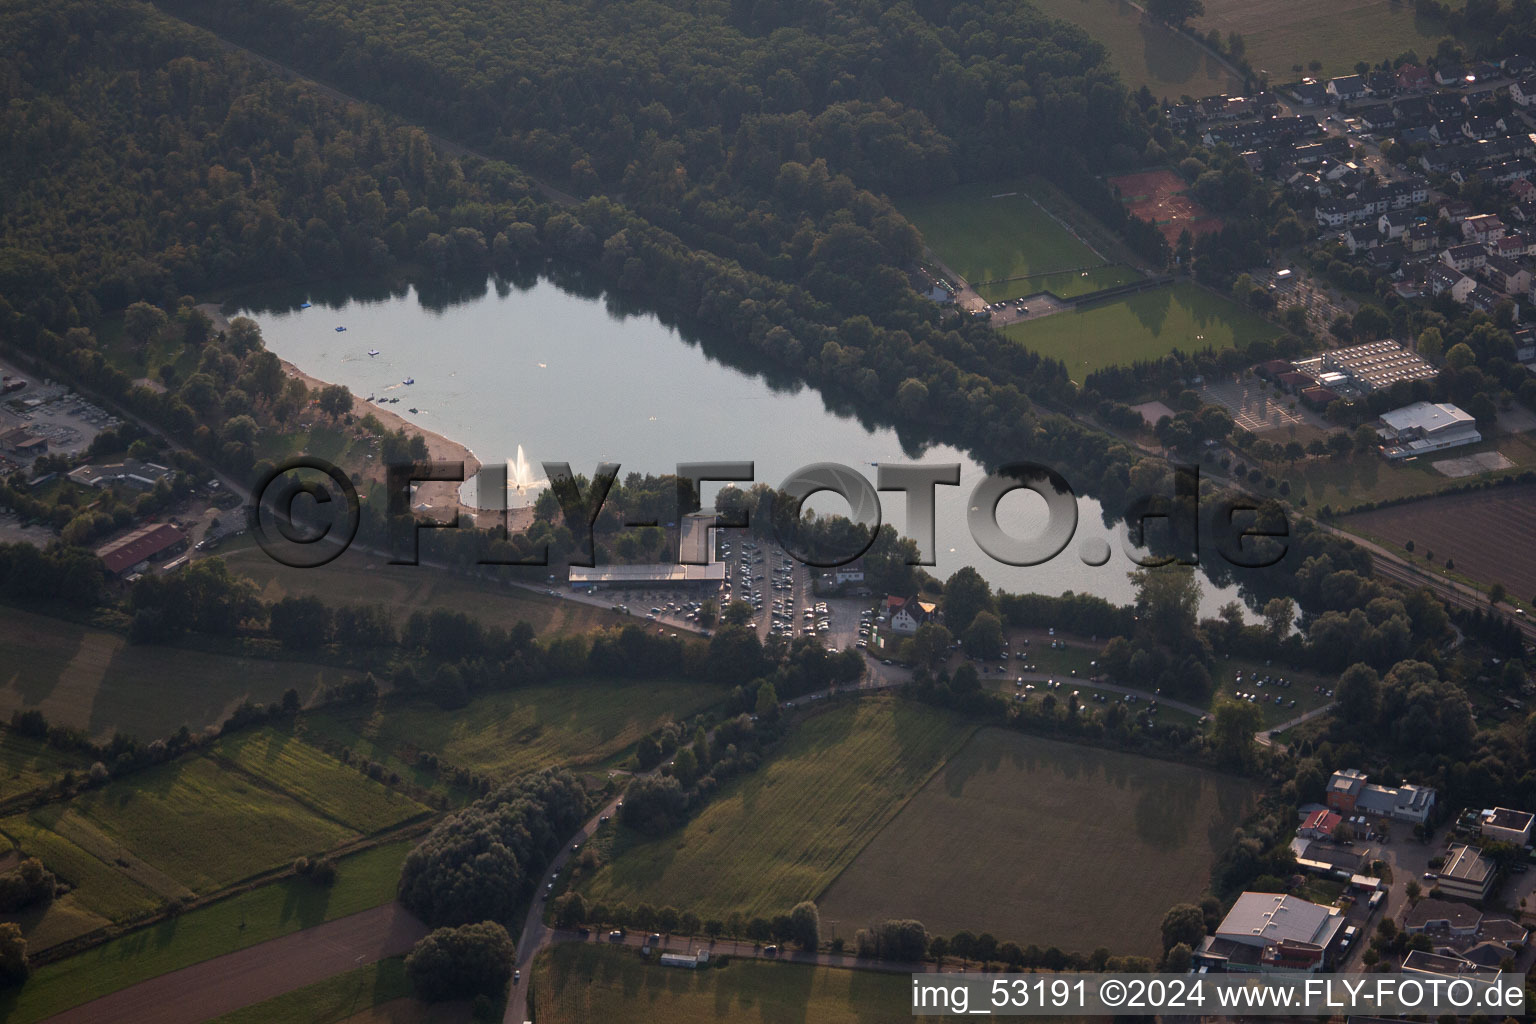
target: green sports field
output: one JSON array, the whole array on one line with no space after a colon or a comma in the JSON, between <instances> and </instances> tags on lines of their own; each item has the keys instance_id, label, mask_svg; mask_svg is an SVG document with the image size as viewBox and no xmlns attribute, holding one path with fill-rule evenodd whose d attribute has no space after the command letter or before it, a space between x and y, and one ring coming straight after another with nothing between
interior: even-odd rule
<instances>
[{"instance_id":1,"label":"green sports field","mask_svg":"<svg viewBox=\"0 0 1536 1024\"><path fill-rule=\"evenodd\" d=\"M952 759L859 854L819 901L822 920L835 919L844 938L866 924L890 918L915 917L936 933L990 931L1000 939L1086 952L1103 945L1116 954L1151 955L1160 951L1160 921L1171 904L1198 899L1208 886L1213 861L1254 804L1254 787L1246 781L1178 764L986 728Z\"/></svg>"},{"instance_id":2,"label":"green sports field","mask_svg":"<svg viewBox=\"0 0 1536 1024\"><path fill-rule=\"evenodd\" d=\"M1204 349L1245 348L1254 341L1278 336L1280 328L1224 298L1191 284L1182 283L1145 291L1125 299L1008 326L1003 333L1033 351L1064 361L1071 379L1082 382L1088 374L1105 367L1159 359L1176 348L1188 354Z\"/></svg>"},{"instance_id":3,"label":"green sports field","mask_svg":"<svg viewBox=\"0 0 1536 1024\"><path fill-rule=\"evenodd\" d=\"M1024 184L980 184L957 186L938 195L902 202L901 211L921 232L926 242L952 269L974 285L1101 266L1106 262L1085 244L1072 236L1029 198Z\"/></svg>"},{"instance_id":4,"label":"green sports field","mask_svg":"<svg viewBox=\"0 0 1536 1024\"><path fill-rule=\"evenodd\" d=\"M1241 94L1241 84L1215 59L1190 39L1144 17L1141 12L1122 0L1032 0L1035 6L1047 14L1078 25L1109 50L1110 63L1132 91L1146 84L1155 97L1176 100L1185 93L1195 98L1222 93Z\"/></svg>"},{"instance_id":5,"label":"green sports field","mask_svg":"<svg viewBox=\"0 0 1536 1024\"><path fill-rule=\"evenodd\" d=\"M787 912L796 902L816 896L964 741L973 727L947 713L888 697L830 709L797 726L780 753L758 770L725 787L685 828L653 841L640 841L633 833L621 832L615 845L616 856L593 877L587 888L588 899L669 906L723 919L735 910L749 916Z\"/></svg>"},{"instance_id":6,"label":"green sports field","mask_svg":"<svg viewBox=\"0 0 1536 1024\"><path fill-rule=\"evenodd\" d=\"M1048 291L1059 298L1072 298L1105 288L1130 283L1139 279L1140 275L1130 267L1119 265L1107 265L1085 270L1040 275L978 286L976 290L987 302L1006 301Z\"/></svg>"},{"instance_id":7,"label":"green sports field","mask_svg":"<svg viewBox=\"0 0 1536 1024\"><path fill-rule=\"evenodd\" d=\"M583 944L557 946L541 954L532 971L534 1004L540 1024L591 1024L610 1021L628 1024L814 1024L905 1024L942 1019L912 1016L909 978L904 975L738 959L724 967L691 972L647 964L636 951Z\"/></svg>"}]
</instances>

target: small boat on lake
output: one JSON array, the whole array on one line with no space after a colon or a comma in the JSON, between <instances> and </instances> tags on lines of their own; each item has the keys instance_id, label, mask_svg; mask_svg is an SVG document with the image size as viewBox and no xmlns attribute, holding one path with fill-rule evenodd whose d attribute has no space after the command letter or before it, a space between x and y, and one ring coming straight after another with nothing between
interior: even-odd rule
<instances>
[{"instance_id":1,"label":"small boat on lake","mask_svg":"<svg viewBox=\"0 0 1536 1024\"><path fill-rule=\"evenodd\" d=\"M344 332L348 329L344 326L336 326L335 331L339 333Z\"/></svg>"},{"instance_id":2,"label":"small boat on lake","mask_svg":"<svg viewBox=\"0 0 1536 1024\"><path fill-rule=\"evenodd\" d=\"M414 385L414 378L407 378L401 382L405 385Z\"/></svg>"},{"instance_id":3,"label":"small boat on lake","mask_svg":"<svg viewBox=\"0 0 1536 1024\"><path fill-rule=\"evenodd\" d=\"M368 353L369 357L377 357L381 352L377 349L370 349Z\"/></svg>"}]
</instances>

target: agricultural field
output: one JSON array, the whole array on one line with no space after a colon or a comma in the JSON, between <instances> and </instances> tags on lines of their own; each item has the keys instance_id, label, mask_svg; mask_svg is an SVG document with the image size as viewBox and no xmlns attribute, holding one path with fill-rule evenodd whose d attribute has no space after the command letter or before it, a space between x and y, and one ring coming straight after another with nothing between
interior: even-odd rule
<instances>
[{"instance_id":1,"label":"agricultural field","mask_svg":"<svg viewBox=\"0 0 1536 1024\"><path fill-rule=\"evenodd\" d=\"M1080 26L1108 50L1111 65L1132 91L1146 85L1156 98L1176 101L1182 96L1200 97L1222 93L1241 94L1243 85L1220 62L1192 40L1144 17L1139 10L1123 0L1033 0L1034 5L1045 13Z\"/></svg>"},{"instance_id":2,"label":"agricultural field","mask_svg":"<svg viewBox=\"0 0 1536 1024\"><path fill-rule=\"evenodd\" d=\"M1422 58L1432 55L1441 39L1451 34L1443 23L1416 15L1413 3L1402 0L1342 0L1338 3L1315 0L1287 3L1277 0L1206 0L1204 15L1191 22L1203 33L1215 28L1225 36L1234 31L1244 38L1245 52L1255 70L1268 70L1272 82L1294 81L1296 64L1309 69L1311 61L1322 61L1322 70L1303 72L1321 78L1351 74L1360 59L1375 64L1412 49ZM1453 0L1451 6L1462 6Z\"/></svg>"},{"instance_id":3,"label":"agricultural field","mask_svg":"<svg viewBox=\"0 0 1536 1024\"><path fill-rule=\"evenodd\" d=\"M209 1024L362 1024L464 1024L469 1020L468 1003L435 1006L413 999L403 957L395 957L379 961L354 971L335 976L214 1019Z\"/></svg>"},{"instance_id":4,"label":"agricultural field","mask_svg":"<svg viewBox=\"0 0 1536 1024\"><path fill-rule=\"evenodd\" d=\"M147 741L174 734L183 724L194 730L221 723L245 701L272 702L291 686L307 701L322 685L334 685L358 673L296 661L274 661L152 645L132 645L120 634L10 608L5 610L6 629L0 632L0 717L8 718L15 710L40 709L52 723L73 726L104 740L117 730Z\"/></svg>"},{"instance_id":5,"label":"agricultural field","mask_svg":"<svg viewBox=\"0 0 1536 1024\"><path fill-rule=\"evenodd\" d=\"M779 753L755 772L729 784L680 831L649 842L621 829L608 855L612 858L591 878L586 895L595 900L672 906L723 919L735 910L749 916L787 912L795 903L818 895L964 742L972 728L956 717L890 697L831 708L798 725Z\"/></svg>"},{"instance_id":6,"label":"agricultural field","mask_svg":"<svg viewBox=\"0 0 1536 1024\"><path fill-rule=\"evenodd\" d=\"M1105 260L1044 212L1029 196L1026 184L994 184L983 183L955 187L935 196L903 202L901 212L921 231L927 243L949 267L973 285L1009 281L1008 295L1029 294L1043 290L1025 279L1104 266Z\"/></svg>"},{"instance_id":7,"label":"agricultural field","mask_svg":"<svg viewBox=\"0 0 1536 1024\"><path fill-rule=\"evenodd\" d=\"M1536 485L1521 484L1432 498L1346 516L1337 524L1344 529L1387 545L1422 564L1444 566L1448 558L1454 561L1454 574L1488 585L1501 582L1520 603L1536 603L1536 552L1530 540L1536 530ZM1433 564L1425 556L1434 554ZM1412 555L1405 549L1412 543Z\"/></svg>"},{"instance_id":8,"label":"agricultural field","mask_svg":"<svg viewBox=\"0 0 1536 1024\"><path fill-rule=\"evenodd\" d=\"M280 729L250 731L220 740L207 754L182 758L90 790L67 802L51 804L0 820L4 847L39 857L71 890L42 913L20 917L33 950L44 949L111 924L128 922L155 912L169 900L191 900L289 864L299 855L314 855L428 813L426 806L363 776Z\"/></svg>"},{"instance_id":9,"label":"agricultural field","mask_svg":"<svg viewBox=\"0 0 1536 1024\"><path fill-rule=\"evenodd\" d=\"M287 794L317 814L364 834L373 834L429 812L427 807L366 777L356 769L345 765L279 727L257 730L248 730L220 740L209 752L218 761L230 765Z\"/></svg>"},{"instance_id":10,"label":"agricultural field","mask_svg":"<svg viewBox=\"0 0 1536 1024\"><path fill-rule=\"evenodd\" d=\"M725 1020L738 1024L902 1024L945 1019L912 1016L908 976L871 971L848 970L734 958L726 967L690 972L648 964L633 950L600 947L592 944L565 944L541 953L531 973L539 1024L591 1024L598 1021L622 1021L626 1024L712 1024Z\"/></svg>"},{"instance_id":11,"label":"agricultural field","mask_svg":"<svg viewBox=\"0 0 1536 1024\"><path fill-rule=\"evenodd\" d=\"M287 596L315 595L331 606L376 603L386 605L399 627L416 611L428 612L438 609L465 613L489 626L505 628L524 620L541 635L562 632L584 632L598 628L633 623L633 619L594 605L552 597L520 587L505 587L424 566L392 566L381 556L353 548L333 562L317 569L295 569L278 563L254 545L229 549L223 556L231 571L255 581L261 599L273 602Z\"/></svg>"},{"instance_id":12,"label":"agricultural field","mask_svg":"<svg viewBox=\"0 0 1536 1024\"><path fill-rule=\"evenodd\" d=\"M389 902L394 896L401 866L414 842L391 842L338 859L336 882L327 888L294 876L199 908L36 969L24 988L0 993L0 1018L11 1024L30 1024L120 989L187 966Z\"/></svg>"},{"instance_id":13,"label":"agricultural field","mask_svg":"<svg viewBox=\"0 0 1536 1024\"><path fill-rule=\"evenodd\" d=\"M1000 939L1086 952L1102 945L1117 954L1150 955L1160 951L1160 922L1169 905L1199 897L1209 884L1210 868L1234 827L1251 811L1256 793L1249 782L1178 764L986 728L974 737L856 858L819 899L822 921L835 920L845 939L866 922L912 916L937 933L989 930Z\"/></svg>"},{"instance_id":14,"label":"agricultural field","mask_svg":"<svg viewBox=\"0 0 1536 1024\"><path fill-rule=\"evenodd\" d=\"M1176 348L1188 354L1204 349L1245 348L1254 341L1278 335L1279 329L1257 315L1192 284L1182 283L1145 291L1126 299L1007 326L1002 333L1033 351L1064 361L1071 379L1081 382L1092 372L1111 366L1158 359Z\"/></svg>"},{"instance_id":15,"label":"agricultural field","mask_svg":"<svg viewBox=\"0 0 1536 1024\"><path fill-rule=\"evenodd\" d=\"M361 755L403 767L414 763L416 750L431 751L451 765L504 776L556 765L593 765L613 757L668 720L683 718L724 699L722 688L678 680L616 680L580 678L482 695L460 710L447 713L430 704L393 705L367 710L327 709L302 715L301 729L324 746L349 746Z\"/></svg>"},{"instance_id":16,"label":"agricultural field","mask_svg":"<svg viewBox=\"0 0 1536 1024\"><path fill-rule=\"evenodd\" d=\"M23 736L8 729L0 729L0 799L46 787L54 783L67 771L73 770L78 772L88 767L79 756L59 750L38 739Z\"/></svg>"}]
</instances>

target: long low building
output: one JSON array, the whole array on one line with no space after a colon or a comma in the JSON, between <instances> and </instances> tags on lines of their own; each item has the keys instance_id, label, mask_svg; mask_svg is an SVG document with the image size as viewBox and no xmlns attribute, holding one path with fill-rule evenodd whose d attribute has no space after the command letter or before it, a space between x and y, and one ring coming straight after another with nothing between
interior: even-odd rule
<instances>
[{"instance_id":1,"label":"long low building","mask_svg":"<svg viewBox=\"0 0 1536 1024\"><path fill-rule=\"evenodd\" d=\"M1453 404L1418 402L1383 414L1378 423L1377 433L1383 442L1381 452L1387 459L1396 460L1474 443L1482 440L1474 417Z\"/></svg>"},{"instance_id":2,"label":"long low building","mask_svg":"<svg viewBox=\"0 0 1536 1024\"><path fill-rule=\"evenodd\" d=\"M145 565L151 559L183 550L187 544L187 535L171 524L153 524L136 530L97 549L96 554L102 561L109 573L115 576L125 576Z\"/></svg>"},{"instance_id":3,"label":"long low building","mask_svg":"<svg viewBox=\"0 0 1536 1024\"><path fill-rule=\"evenodd\" d=\"M1385 786L1369 783L1365 773L1357 769L1342 769L1335 772L1329 781L1326 792L1326 803L1329 808L1343 815L1362 813L1420 824L1426 821L1434 805L1436 796L1435 789L1403 783L1397 786Z\"/></svg>"},{"instance_id":4,"label":"long low building","mask_svg":"<svg viewBox=\"0 0 1536 1024\"><path fill-rule=\"evenodd\" d=\"M1285 894L1243 892L1212 936L1208 937L1197 955L1198 961L1208 968L1235 972L1315 972L1323 970L1328 950L1340 935L1345 923L1344 915L1336 908L1323 906Z\"/></svg>"}]
</instances>

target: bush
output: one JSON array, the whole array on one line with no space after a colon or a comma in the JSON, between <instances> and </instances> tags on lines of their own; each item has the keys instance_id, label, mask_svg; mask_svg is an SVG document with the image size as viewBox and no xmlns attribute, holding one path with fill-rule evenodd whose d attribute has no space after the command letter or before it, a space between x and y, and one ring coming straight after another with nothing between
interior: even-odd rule
<instances>
[{"instance_id":1,"label":"bush","mask_svg":"<svg viewBox=\"0 0 1536 1024\"><path fill-rule=\"evenodd\" d=\"M435 1002L464 999L479 995L494 999L502 994L510 977L515 956L514 943L504 927L493 920L450 928L439 928L420 940L404 962L415 993L426 1001Z\"/></svg>"}]
</instances>

